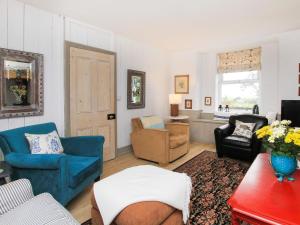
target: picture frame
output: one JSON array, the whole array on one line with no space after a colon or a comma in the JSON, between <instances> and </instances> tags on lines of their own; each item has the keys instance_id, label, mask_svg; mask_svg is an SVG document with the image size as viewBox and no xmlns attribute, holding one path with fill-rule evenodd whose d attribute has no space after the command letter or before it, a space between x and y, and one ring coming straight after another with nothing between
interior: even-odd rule
<instances>
[{"instance_id":1,"label":"picture frame","mask_svg":"<svg viewBox=\"0 0 300 225\"><path fill-rule=\"evenodd\" d=\"M192 109L192 99L185 99L185 109Z\"/></svg>"},{"instance_id":2,"label":"picture frame","mask_svg":"<svg viewBox=\"0 0 300 225\"><path fill-rule=\"evenodd\" d=\"M211 106L212 104L212 98L210 97L205 97L204 102L205 106Z\"/></svg>"},{"instance_id":3,"label":"picture frame","mask_svg":"<svg viewBox=\"0 0 300 225\"><path fill-rule=\"evenodd\" d=\"M0 48L0 119L7 118L33 116L43 115L44 109L44 86L43 82L44 70L44 59L42 54L20 51L8 49Z\"/></svg>"},{"instance_id":4,"label":"picture frame","mask_svg":"<svg viewBox=\"0 0 300 225\"><path fill-rule=\"evenodd\" d=\"M127 109L134 109L145 108L145 72L141 71L134 70L128 69L127 74Z\"/></svg>"},{"instance_id":5,"label":"picture frame","mask_svg":"<svg viewBox=\"0 0 300 225\"><path fill-rule=\"evenodd\" d=\"M175 75L174 86L175 94L189 94L189 75Z\"/></svg>"}]
</instances>

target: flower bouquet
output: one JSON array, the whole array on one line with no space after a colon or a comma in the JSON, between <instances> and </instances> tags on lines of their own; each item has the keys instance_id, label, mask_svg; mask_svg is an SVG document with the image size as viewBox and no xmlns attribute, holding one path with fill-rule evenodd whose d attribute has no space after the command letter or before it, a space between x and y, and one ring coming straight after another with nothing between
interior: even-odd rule
<instances>
[{"instance_id":1,"label":"flower bouquet","mask_svg":"<svg viewBox=\"0 0 300 225\"><path fill-rule=\"evenodd\" d=\"M300 152L300 129L296 128L290 127L291 121L287 120L280 121L275 121L270 125L264 127L256 131L257 139L263 139L263 143L264 147L271 150L271 163L274 170L279 181L283 181L286 176L289 181L295 180L291 176L295 171L297 167L297 157Z\"/></svg>"}]
</instances>

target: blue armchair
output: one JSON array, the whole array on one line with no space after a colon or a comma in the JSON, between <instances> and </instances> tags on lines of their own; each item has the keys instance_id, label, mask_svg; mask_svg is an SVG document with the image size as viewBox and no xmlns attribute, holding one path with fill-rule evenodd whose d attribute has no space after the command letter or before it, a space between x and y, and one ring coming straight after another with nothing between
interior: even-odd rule
<instances>
[{"instance_id":1,"label":"blue armchair","mask_svg":"<svg viewBox=\"0 0 300 225\"><path fill-rule=\"evenodd\" d=\"M31 181L35 195L45 192L52 194L56 200L65 205L78 194L91 184L101 175L103 164L103 149L104 137L100 136L88 136L61 138L61 142L64 149L64 154L31 154L28 143L25 137L24 133L39 134L49 133L57 129L54 123L46 123L37 125L23 127L6 131L0 132L0 147L4 154L6 160L13 168L12 180L23 178L27 178Z\"/></svg>"}]
</instances>

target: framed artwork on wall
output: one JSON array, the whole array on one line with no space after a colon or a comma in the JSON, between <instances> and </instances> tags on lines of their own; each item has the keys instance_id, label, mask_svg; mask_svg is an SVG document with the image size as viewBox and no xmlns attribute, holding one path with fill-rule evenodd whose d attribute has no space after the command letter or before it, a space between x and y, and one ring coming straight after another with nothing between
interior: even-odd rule
<instances>
[{"instance_id":1,"label":"framed artwork on wall","mask_svg":"<svg viewBox=\"0 0 300 225\"><path fill-rule=\"evenodd\" d=\"M0 77L1 75L0 84L0 118L4 118L21 117L42 115L44 110L43 94L44 90L43 83L43 55L41 54L13 50L0 48Z\"/></svg>"},{"instance_id":2,"label":"framed artwork on wall","mask_svg":"<svg viewBox=\"0 0 300 225\"><path fill-rule=\"evenodd\" d=\"M204 104L205 102L205 106L211 106L212 104L212 98L210 97L205 97Z\"/></svg>"},{"instance_id":3,"label":"framed artwork on wall","mask_svg":"<svg viewBox=\"0 0 300 225\"><path fill-rule=\"evenodd\" d=\"M175 84L174 91L175 89L175 94L188 94L189 92L189 75L176 75L175 78Z\"/></svg>"},{"instance_id":4,"label":"framed artwork on wall","mask_svg":"<svg viewBox=\"0 0 300 225\"><path fill-rule=\"evenodd\" d=\"M192 99L185 99L185 109L192 109Z\"/></svg>"},{"instance_id":5,"label":"framed artwork on wall","mask_svg":"<svg viewBox=\"0 0 300 225\"><path fill-rule=\"evenodd\" d=\"M127 74L127 107L128 109L132 109L145 108L145 72L141 71L132 70L128 69Z\"/></svg>"}]
</instances>

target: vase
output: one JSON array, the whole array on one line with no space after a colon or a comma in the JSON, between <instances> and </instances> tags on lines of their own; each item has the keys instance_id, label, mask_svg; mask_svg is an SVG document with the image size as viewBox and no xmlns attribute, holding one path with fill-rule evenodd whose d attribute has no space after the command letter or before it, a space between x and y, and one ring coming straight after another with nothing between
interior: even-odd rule
<instances>
[{"instance_id":1,"label":"vase","mask_svg":"<svg viewBox=\"0 0 300 225\"><path fill-rule=\"evenodd\" d=\"M296 171L297 167L297 161L296 157L293 156L279 155L272 153L271 156L271 164L275 172L275 174L280 182L284 180L285 176L289 181L293 181L294 179L291 175Z\"/></svg>"}]
</instances>

